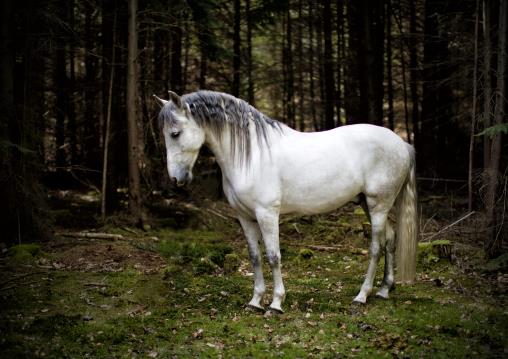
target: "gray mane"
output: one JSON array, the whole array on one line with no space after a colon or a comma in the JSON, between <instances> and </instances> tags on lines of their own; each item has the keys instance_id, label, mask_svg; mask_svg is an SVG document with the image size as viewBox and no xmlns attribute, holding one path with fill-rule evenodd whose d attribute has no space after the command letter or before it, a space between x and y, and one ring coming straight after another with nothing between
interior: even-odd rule
<instances>
[{"instance_id":1,"label":"gray mane","mask_svg":"<svg viewBox=\"0 0 508 359\"><path fill-rule=\"evenodd\" d=\"M182 103L188 104L192 115L195 120L200 127L210 130L215 137L220 140L225 132L229 131L233 158L241 165L249 163L251 156L251 134L249 130L249 124L254 123L257 141L261 148L266 147L269 149L270 145L268 138L268 130L273 130L280 134L283 134L283 128L281 123L268 117L243 100L234 97L228 94L210 91L199 91L182 96ZM176 106L172 102L168 102L161 110L159 117L159 125L161 126L166 121L170 122L175 121L172 113L176 110Z\"/></svg>"}]
</instances>

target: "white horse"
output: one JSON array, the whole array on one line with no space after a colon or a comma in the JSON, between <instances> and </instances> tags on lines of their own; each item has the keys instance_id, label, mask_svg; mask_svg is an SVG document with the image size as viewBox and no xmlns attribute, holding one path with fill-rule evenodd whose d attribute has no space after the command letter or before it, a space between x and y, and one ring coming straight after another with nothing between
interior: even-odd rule
<instances>
[{"instance_id":1,"label":"white horse","mask_svg":"<svg viewBox=\"0 0 508 359\"><path fill-rule=\"evenodd\" d=\"M274 282L273 299L269 309L281 312L285 293L281 272L281 256L279 246L279 215L288 213L315 214L334 210L350 202L361 204L372 225L372 238L370 246L370 260L365 280L354 302L365 303L372 290L377 264L383 249L385 254L384 279L376 296L387 298L394 283L394 256L397 257L398 280L411 283L415 277L416 229L417 222L414 149L389 129L366 124L343 126L332 130L313 133L298 132L266 116L244 101L227 94L208 91L198 91L181 97L170 91L170 101L163 100L154 95L162 106L159 116L159 123L164 137L167 153L167 168L171 179L180 187L192 180L192 169L202 145L206 144L214 154L222 171L224 192L231 206L235 209L246 238L254 273L254 294L248 305L264 311L262 299L265 293L265 284L261 266L260 241L264 243ZM389 211L396 204L397 211L397 227L396 234L387 219Z\"/></svg>"}]
</instances>

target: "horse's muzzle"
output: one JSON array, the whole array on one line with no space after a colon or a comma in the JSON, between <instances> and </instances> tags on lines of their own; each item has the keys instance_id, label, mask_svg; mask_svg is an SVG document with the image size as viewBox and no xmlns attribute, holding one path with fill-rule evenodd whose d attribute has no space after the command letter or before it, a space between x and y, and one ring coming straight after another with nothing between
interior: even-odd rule
<instances>
[{"instance_id":1,"label":"horse's muzzle","mask_svg":"<svg viewBox=\"0 0 508 359\"><path fill-rule=\"evenodd\" d=\"M174 185L175 185L178 187L183 187L191 182L192 178L192 174L189 173L191 172L187 172L182 176L177 177L175 176L171 178L171 179Z\"/></svg>"}]
</instances>

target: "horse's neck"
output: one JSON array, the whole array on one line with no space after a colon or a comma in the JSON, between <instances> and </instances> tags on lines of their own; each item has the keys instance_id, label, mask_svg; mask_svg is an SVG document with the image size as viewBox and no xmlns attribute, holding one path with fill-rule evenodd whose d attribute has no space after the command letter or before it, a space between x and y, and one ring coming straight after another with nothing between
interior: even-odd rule
<instances>
[{"instance_id":1,"label":"horse's neck","mask_svg":"<svg viewBox=\"0 0 508 359\"><path fill-rule=\"evenodd\" d=\"M205 130L205 143L214 155L217 162L221 168L222 172L225 173L231 170L232 165L231 154L232 151L230 137L229 139L230 133L223 133L222 138L218 138L209 130Z\"/></svg>"},{"instance_id":2,"label":"horse's neck","mask_svg":"<svg viewBox=\"0 0 508 359\"><path fill-rule=\"evenodd\" d=\"M239 141L232 141L230 136L235 135L225 130L219 138L209 130L205 130L205 143L215 156L217 162L221 168L222 173L229 178L236 178L240 177L246 173L244 170L251 167L259 158L260 147L265 144L259 144L256 133L251 128L250 139L250 157L247 165L247 160L238 145ZM232 148L232 142L236 143L236 148ZM244 145L248 145L245 142Z\"/></svg>"},{"instance_id":3,"label":"horse's neck","mask_svg":"<svg viewBox=\"0 0 508 359\"><path fill-rule=\"evenodd\" d=\"M240 152L243 150L237 147L233 150L232 145L231 136L235 134L225 130L219 138L209 129L205 129L205 143L213 153L221 169L224 174L233 176L245 174L245 170L248 166L250 170L256 167L256 163L258 164L263 156L275 150L273 141L278 139L281 135L280 131L275 129L270 126L266 126L266 144L264 136L260 137L257 135L255 125L251 124L249 127L250 135L250 155L249 164L245 163L246 159L244 157L242 162L237 159L245 154ZM283 136L290 135L295 132L281 124ZM233 152L236 152L236 161L234 157ZM238 145L239 141L234 141Z\"/></svg>"}]
</instances>

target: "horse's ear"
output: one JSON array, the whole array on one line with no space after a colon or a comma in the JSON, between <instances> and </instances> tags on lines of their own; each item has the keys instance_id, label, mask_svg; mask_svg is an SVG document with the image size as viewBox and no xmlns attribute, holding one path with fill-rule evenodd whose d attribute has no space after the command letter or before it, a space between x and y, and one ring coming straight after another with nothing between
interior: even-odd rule
<instances>
[{"instance_id":1,"label":"horse's ear","mask_svg":"<svg viewBox=\"0 0 508 359\"><path fill-rule=\"evenodd\" d=\"M169 101L165 100L164 100L160 98L154 94L153 96L157 102L160 106L161 107L162 107Z\"/></svg>"},{"instance_id":2,"label":"horse's ear","mask_svg":"<svg viewBox=\"0 0 508 359\"><path fill-rule=\"evenodd\" d=\"M181 97L174 92L172 91L168 91L169 95L169 99L175 104L178 109L182 109L183 108L182 103Z\"/></svg>"}]
</instances>

